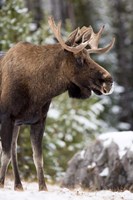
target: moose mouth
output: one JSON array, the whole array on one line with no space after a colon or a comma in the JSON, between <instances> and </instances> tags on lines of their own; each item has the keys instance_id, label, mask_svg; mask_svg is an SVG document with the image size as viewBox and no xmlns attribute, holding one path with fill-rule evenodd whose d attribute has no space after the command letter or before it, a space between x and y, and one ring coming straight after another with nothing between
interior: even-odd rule
<instances>
[{"instance_id":1,"label":"moose mouth","mask_svg":"<svg viewBox=\"0 0 133 200\"><path fill-rule=\"evenodd\" d=\"M103 94L100 90L96 89L92 89L93 92L97 95L102 95Z\"/></svg>"},{"instance_id":2,"label":"moose mouth","mask_svg":"<svg viewBox=\"0 0 133 200\"><path fill-rule=\"evenodd\" d=\"M78 85L72 82L71 83L69 86L68 91L70 97L75 98L82 99L86 99L90 97L92 93L92 91L97 95L99 96L103 94L106 95L110 94L111 92L111 85L113 84L109 84L109 87L108 84L96 85L94 87L86 86L88 87L84 86Z\"/></svg>"},{"instance_id":3,"label":"moose mouth","mask_svg":"<svg viewBox=\"0 0 133 200\"><path fill-rule=\"evenodd\" d=\"M103 93L99 87L99 89L97 88L91 87L87 87L85 88L89 90L87 91L93 91L97 96L98 94L98 96L103 94Z\"/></svg>"},{"instance_id":4,"label":"moose mouth","mask_svg":"<svg viewBox=\"0 0 133 200\"><path fill-rule=\"evenodd\" d=\"M110 83L104 83L101 85L96 85L96 86L91 88L93 92L97 95L103 95L101 94L107 95L111 94L113 91L113 87L114 89L113 85L114 86L112 82Z\"/></svg>"},{"instance_id":5,"label":"moose mouth","mask_svg":"<svg viewBox=\"0 0 133 200\"><path fill-rule=\"evenodd\" d=\"M70 97L75 98L82 99L86 99L90 97L92 93L92 91L97 95L101 95L103 94L101 90L96 88L86 87L80 86L71 82L71 83L68 89L68 93Z\"/></svg>"}]
</instances>

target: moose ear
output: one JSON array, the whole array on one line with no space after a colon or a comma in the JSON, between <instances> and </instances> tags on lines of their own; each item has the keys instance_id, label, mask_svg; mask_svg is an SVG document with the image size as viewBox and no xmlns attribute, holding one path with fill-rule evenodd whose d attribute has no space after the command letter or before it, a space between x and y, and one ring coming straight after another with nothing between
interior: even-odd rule
<instances>
[{"instance_id":1,"label":"moose ear","mask_svg":"<svg viewBox=\"0 0 133 200\"><path fill-rule=\"evenodd\" d=\"M69 46L73 46L75 43L77 37L79 33L79 27L73 31L69 36L66 42L65 43Z\"/></svg>"}]
</instances>

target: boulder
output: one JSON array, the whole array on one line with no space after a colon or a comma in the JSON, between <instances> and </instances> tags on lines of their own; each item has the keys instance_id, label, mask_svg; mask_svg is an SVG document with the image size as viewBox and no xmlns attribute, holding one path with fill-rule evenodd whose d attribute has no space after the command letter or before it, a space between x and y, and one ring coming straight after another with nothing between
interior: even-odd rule
<instances>
[{"instance_id":1,"label":"boulder","mask_svg":"<svg viewBox=\"0 0 133 200\"><path fill-rule=\"evenodd\" d=\"M120 140L116 137L118 135L121 139L123 132L122 134L118 132L115 136L110 137L110 134L105 135L105 134L102 135L80 152L76 153L68 163L68 167L62 182L63 187L73 188L77 186L81 186L83 188L87 188L90 190L95 190L108 189L117 190L128 189L133 190L133 150L131 147L132 141L128 143L127 148L126 146L121 149L121 147L125 145L119 144ZM131 133L133 138L133 132L129 132ZM128 138L128 133L127 136Z\"/></svg>"}]
</instances>

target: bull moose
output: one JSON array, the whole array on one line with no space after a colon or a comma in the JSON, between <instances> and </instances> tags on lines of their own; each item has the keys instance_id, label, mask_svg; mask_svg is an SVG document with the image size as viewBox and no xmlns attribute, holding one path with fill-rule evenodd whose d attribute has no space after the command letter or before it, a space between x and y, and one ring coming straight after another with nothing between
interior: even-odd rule
<instances>
[{"instance_id":1,"label":"bull moose","mask_svg":"<svg viewBox=\"0 0 133 200\"><path fill-rule=\"evenodd\" d=\"M115 39L113 38L110 44L103 48L99 48L98 45L102 33L104 28L103 26L98 33L94 33L92 27L84 27L75 29L68 38L66 42L62 39L61 32L61 21L56 25L53 18L49 17L48 22L50 27L59 43L46 45L36 45L26 42L20 42L8 50L6 54L0 59L0 109L1 131L0 133L2 146L1 166L0 179L0 187L4 187L5 176L9 162L12 161L13 170L15 179L14 188L16 190L24 190L20 178L18 169L16 148L19 129L22 124L26 124L30 125L30 136L33 152L33 157L37 173L39 185L39 190L48 190L44 178L42 148L42 142L44 130L44 125L52 98L65 92L68 91L69 96L73 98L85 99L90 97L92 91L98 95L105 94L109 94L111 90L113 82L112 78L109 72L107 71L89 57L91 53L104 53L110 50L114 43Z\"/></svg>"}]
</instances>

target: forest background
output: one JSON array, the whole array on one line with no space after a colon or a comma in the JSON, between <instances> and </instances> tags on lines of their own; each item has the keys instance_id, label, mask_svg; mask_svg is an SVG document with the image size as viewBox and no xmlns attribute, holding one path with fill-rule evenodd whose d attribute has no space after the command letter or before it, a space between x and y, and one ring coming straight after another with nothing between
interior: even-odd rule
<instances>
[{"instance_id":1,"label":"forest background","mask_svg":"<svg viewBox=\"0 0 133 200\"><path fill-rule=\"evenodd\" d=\"M118 131L133 130L133 30L133 19L132 15L133 11L133 0L47 0L0 0L0 51L5 52L16 43L20 41L27 41L36 44L55 43L54 37L48 26L47 20L49 15L52 15L56 21L62 20L62 35L66 39L70 32L78 26L82 27L83 25L87 26L91 25L96 32L97 32L104 23L105 29L101 42L101 46L105 46L115 35L116 40L115 47L109 53L102 55L93 55L93 57L98 63L106 68L112 75L115 83L114 88L114 92L109 96L103 96L99 97L94 94L90 99L83 101L81 100L69 99L67 94L60 95L53 100L48 116L43 143L45 169L45 173L48 180L53 181L61 179L67 166L67 163L74 153L86 146L100 133L118 130ZM18 152L19 162L19 166L21 169L21 173L24 178L30 177L31 180L35 179L35 169L33 164L31 146L29 136L29 127L23 125L19 138Z\"/></svg>"}]
</instances>

